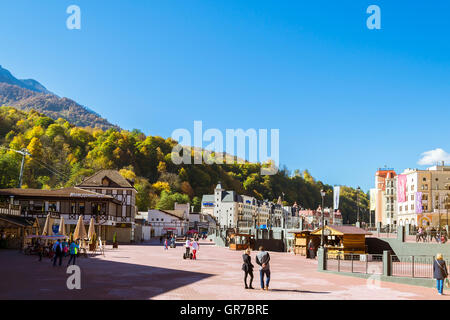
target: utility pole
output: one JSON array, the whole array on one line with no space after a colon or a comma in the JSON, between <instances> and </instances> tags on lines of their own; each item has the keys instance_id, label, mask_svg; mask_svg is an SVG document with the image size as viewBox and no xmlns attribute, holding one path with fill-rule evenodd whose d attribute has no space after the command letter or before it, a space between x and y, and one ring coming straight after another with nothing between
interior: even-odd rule
<instances>
[{"instance_id":1,"label":"utility pole","mask_svg":"<svg viewBox=\"0 0 450 320\"><path fill-rule=\"evenodd\" d=\"M23 174L25 159L26 156L31 156L27 149L17 150L12 149L4 147L0 147L1 148L23 155L22 156L20 171L19 180L19 184L18 188L21 188L22 186L23 178Z\"/></svg>"}]
</instances>

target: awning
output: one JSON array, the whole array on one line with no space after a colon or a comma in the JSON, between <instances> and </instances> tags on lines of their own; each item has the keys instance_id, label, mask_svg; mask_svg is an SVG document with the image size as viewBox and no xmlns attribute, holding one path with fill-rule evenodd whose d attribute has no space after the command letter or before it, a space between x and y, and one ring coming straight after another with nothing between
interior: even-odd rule
<instances>
[{"instance_id":1,"label":"awning","mask_svg":"<svg viewBox=\"0 0 450 320\"><path fill-rule=\"evenodd\" d=\"M26 218L22 217L13 216L5 215L0 215L0 220L2 220L21 227L33 227L36 221L35 219Z\"/></svg>"}]
</instances>

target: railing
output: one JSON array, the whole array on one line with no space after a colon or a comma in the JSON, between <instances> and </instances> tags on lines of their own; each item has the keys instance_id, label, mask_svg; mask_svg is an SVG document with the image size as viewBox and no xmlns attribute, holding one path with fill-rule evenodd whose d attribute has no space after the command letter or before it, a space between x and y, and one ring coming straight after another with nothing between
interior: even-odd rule
<instances>
[{"instance_id":1,"label":"railing","mask_svg":"<svg viewBox=\"0 0 450 320\"><path fill-rule=\"evenodd\" d=\"M326 270L331 271L344 272L351 273L374 274L383 274L383 255L379 254L355 254L331 253L327 253Z\"/></svg>"},{"instance_id":2,"label":"railing","mask_svg":"<svg viewBox=\"0 0 450 320\"><path fill-rule=\"evenodd\" d=\"M60 212L49 211L45 211L27 210L22 210L21 216L25 217L34 218L46 218L49 213L50 215L51 218L59 219L60 217Z\"/></svg>"},{"instance_id":3,"label":"railing","mask_svg":"<svg viewBox=\"0 0 450 320\"><path fill-rule=\"evenodd\" d=\"M6 203L1 203L0 206L0 214L15 216L20 216L20 206Z\"/></svg>"},{"instance_id":4,"label":"railing","mask_svg":"<svg viewBox=\"0 0 450 320\"><path fill-rule=\"evenodd\" d=\"M424 278L433 279L433 270L434 256L412 256L396 255L392 255L390 263L391 263L391 275L399 277ZM448 261L446 261L447 269L448 267Z\"/></svg>"}]
</instances>

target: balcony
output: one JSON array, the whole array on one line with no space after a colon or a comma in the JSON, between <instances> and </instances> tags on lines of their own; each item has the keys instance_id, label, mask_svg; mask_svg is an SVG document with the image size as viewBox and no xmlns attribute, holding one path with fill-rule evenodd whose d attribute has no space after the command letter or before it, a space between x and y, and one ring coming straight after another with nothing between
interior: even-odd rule
<instances>
[{"instance_id":1,"label":"balcony","mask_svg":"<svg viewBox=\"0 0 450 320\"><path fill-rule=\"evenodd\" d=\"M21 215L22 217L31 218L46 218L50 213L50 217L55 219L59 219L61 214L59 213L61 212L51 211L32 210L24 209L26 210L21 210Z\"/></svg>"},{"instance_id":2,"label":"balcony","mask_svg":"<svg viewBox=\"0 0 450 320\"><path fill-rule=\"evenodd\" d=\"M6 203L0 203L0 214L8 215L13 216L21 216L21 213L20 206L10 204Z\"/></svg>"}]
</instances>

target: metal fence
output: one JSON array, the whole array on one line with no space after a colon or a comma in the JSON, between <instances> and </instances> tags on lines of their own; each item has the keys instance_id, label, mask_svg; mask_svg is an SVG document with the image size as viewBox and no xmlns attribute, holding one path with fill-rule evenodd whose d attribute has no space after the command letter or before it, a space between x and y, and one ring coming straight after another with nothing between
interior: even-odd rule
<instances>
[{"instance_id":1,"label":"metal fence","mask_svg":"<svg viewBox=\"0 0 450 320\"><path fill-rule=\"evenodd\" d=\"M327 253L326 270L332 271L353 273L372 274L383 274L383 254L339 254Z\"/></svg>"},{"instance_id":2,"label":"metal fence","mask_svg":"<svg viewBox=\"0 0 450 320\"><path fill-rule=\"evenodd\" d=\"M392 255L390 259L391 267L391 276L403 277L422 278L426 278L433 279L433 265L435 257L433 256L425 256L421 255L413 256L396 255ZM447 269L448 267L448 260L446 260Z\"/></svg>"},{"instance_id":3,"label":"metal fence","mask_svg":"<svg viewBox=\"0 0 450 320\"><path fill-rule=\"evenodd\" d=\"M374 274L383 275L383 255L379 254L346 254L326 253L326 270L349 273ZM418 255L414 256L398 255L390 255L388 268L390 269L389 276L398 277L433 279L434 274L433 267L435 256ZM447 268L447 271L450 271L449 264L449 260L445 260Z\"/></svg>"}]
</instances>

